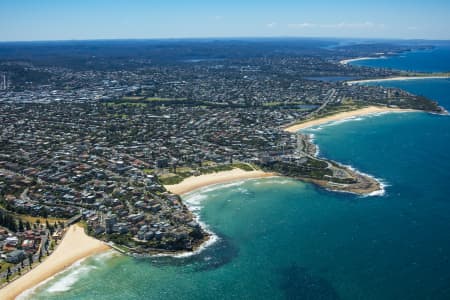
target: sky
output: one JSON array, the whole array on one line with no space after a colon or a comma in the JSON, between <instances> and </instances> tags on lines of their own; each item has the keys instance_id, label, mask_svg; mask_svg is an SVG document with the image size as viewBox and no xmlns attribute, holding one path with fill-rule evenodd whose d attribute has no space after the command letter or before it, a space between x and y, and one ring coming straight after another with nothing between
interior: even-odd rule
<instances>
[{"instance_id":1,"label":"sky","mask_svg":"<svg viewBox=\"0 0 450 300\"><path fill-rule=\"evenodd\" d=\"M302 0L0 0L0 41L73 40L100 39L192 38L215 37L342 37L365 38L437 39L450 39L450 0L444 0L314 0L306 1Z\"/></svg>"}]
</instances>

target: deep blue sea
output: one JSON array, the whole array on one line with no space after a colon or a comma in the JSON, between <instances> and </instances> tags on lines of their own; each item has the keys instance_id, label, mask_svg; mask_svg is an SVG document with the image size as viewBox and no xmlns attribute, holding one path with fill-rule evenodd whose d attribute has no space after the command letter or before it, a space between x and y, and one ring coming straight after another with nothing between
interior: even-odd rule
<instances>
[{"instance_id":1,"label":"deep blue sea","mask_svg":"<svg viewBox=\"0 0 450 300\"><path fill-rule=\"evenodd\" d=\"M116 254L112 252L88 258L47 282L24 298L37 299L279 299L450 299L450 117L420 113L392 113L353 119L310 129L320 147L320 155L351 165L382 180L387 185L384 196L364 197L326 191L313 185L284 178L272 178L228 184L204 189L184 197L185 201L200 214L202 220L220 239L197 256L182 258L158 258L139 260ZM442 62L440 56L450 55L449 49L421 53L416 65L417 53L409 53L399 57L379 60L379 65L389 60L389 65L405 69L450 71L449 60ZM384 85L395 86L430 97L450 110L450 80L417 80L397 82L383 82Z\"/></svg>"},{"instance_id":2,"label":"deep blue sea","mask_svg":"<svg viewBox=\"0 0 450 300\"><path fill-rule=\"evenodd\" d=\"M356 65L372 67L379 67L410 71L425 72L446 72L450 71L450 43L445 43L430 50L413 51L394 56L390 56L382 59L364 60L352 62L353 65Z\"/></svg>"}]
</instances>

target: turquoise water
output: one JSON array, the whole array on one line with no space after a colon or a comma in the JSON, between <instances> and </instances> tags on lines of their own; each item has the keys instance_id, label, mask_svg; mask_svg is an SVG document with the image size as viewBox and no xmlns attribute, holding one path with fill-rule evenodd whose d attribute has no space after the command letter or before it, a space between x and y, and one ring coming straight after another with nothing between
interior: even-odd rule
<instances>
[{"instance_id":1,"label":"turquoise water","mask_svg":"<svg viewBox=\"0 0 450 300\"><path fill-rule=\"evenodd\" d=\"M196 256L183 258L159 258L140 260L109 253L87 259L43 285L28 297L35 299L450 299L450 143L450 117L418 113L393 113L376 116L364 117L311 129L320 148L319 154L353 166L382 180L387 186L384 196L363 198L347 194L329 192L308 184L284 178L272 178L235 183L202 190L184 198L199 213L202 219L220 238L217 242ZM450 80L426 80L421 81L383 82L384 85L398 86L431 97L450 109Z\"/></svg>"}]
</instances>

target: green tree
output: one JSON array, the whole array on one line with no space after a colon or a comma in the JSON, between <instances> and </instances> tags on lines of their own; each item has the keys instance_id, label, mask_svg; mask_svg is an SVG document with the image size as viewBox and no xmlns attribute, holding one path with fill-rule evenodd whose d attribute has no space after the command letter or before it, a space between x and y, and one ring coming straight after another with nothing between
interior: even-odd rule
<instances>
[{"instance_id":1,"label":"green tree","mask_svg":"<svg viewBox=\"0 0 450 300\"><path fill-rule=\"evenodd\" d=\"M55 230L55 227L51 225L50 226L49 228L48 228L50 232L50 235L54 235L53 234Z\"/></svg>"},{"instance_id":2,"label":"green tree","mask_svg":"<svg viewBox=\"0 0 450 300\"><path fill-rule=\"evenodd\" d=\"M22 220L20 218L19 220L19 224L18 228L19 232L23 232L24 230L24 225Z\"/></svg>"}]
</instances>

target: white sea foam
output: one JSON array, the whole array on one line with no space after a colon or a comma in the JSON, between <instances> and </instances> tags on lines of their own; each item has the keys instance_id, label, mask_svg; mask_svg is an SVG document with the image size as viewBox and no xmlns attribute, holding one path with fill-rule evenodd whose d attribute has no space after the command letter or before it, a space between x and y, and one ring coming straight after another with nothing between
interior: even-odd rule
<instances>
[{"instance_id":1,"label":"white sea foam","mask_svg":"<svg viewBox=\"0 0 450 300\"><path fill-rule=\"evenodd\" d=\"M46 292L52 293L63 292L70 290L75 283L82 277L86 276L92 270L98 268L91 265L81 265L81 262L78 262L71 268L67 271L67 275L62 273L62 277L58 279L47 288Z\"/></svg>"},{"instance_id":2,"label":"white sea foam","mask_svg":"<svg viewBox=\"0 0 450 300\"><path fill-rule=\"evenodd\" d=\"M59 273L52 276L48 278L32 288L25 291L19 295L16 299L19 300L31 299L36 290L41 287L54 280L58 277L63 276L55 282L50 285L45 291L51 293L68 291L79 278L83 275L90 271L91 267L86 267L82 266L82 262L87 258L84 258L72 264L68 269L63 270Z\"/></svg>"},{"instance_id":3,"label":"white sea foam","mask_svg":"<svg viewBox=\"0 0 450 300\"><path fill-rule=\"evenodd\" d=\"M180 253L173 254L169 253L161 253L152 256L155 257L165 257L184 258L196 255L200 253L215 243L220 239L214 232L212 232L206 224L200 220L199 212L202 207L201 203L209 197L205 193L210 193L218 189L236 187L239 192L248 194L249 192L247 188L239 187L247 181L256 179L250 178L229 183L225 184L218 184L206 187L187 194L183 197L183 201L190 210L194 213L196 221L202 228L205 231L210 235L208 239L199 246L195 251L189 252L188 251ZM287 179L284 183L283 181L276 183L283 184L289 182Z\"/></svg>"},{"instance_id":4,"label":"white sea foam","mask_svg":"<svg viewBox=\"0 0 450 300\"><path fill-rule=\"evenodd\" d=\"M353 121L359 121L364 120L365 117L371 115L364 115L366 116L350 117L344 118L339 120L331 121L318 125L313 126L306 128L304 130L316 132L314 131L320 131L327 127L329 127L345 123Z\"/></svg>"},{"instance_id":5,"label":"white sea foam","mask_svg":"<svg viewBox=\"0 0 450 300\"><path fill-rule=\"evenodd\" d=\"M196 193L190 196L189 196L185 199L182 200L191 211L195 212L199 211L202 207L201 204L203 200L207 199L207 196L203 194L196 192Z\"/></svg>"},{"instance_id":6,"label":"white sea foam","mask_svg":"<svg viewBox=\"0 0 450 300\"><path fill-rule=\"evenodd\" d=\"M108 250L110 251L103 252L95 255L91 257L89 257L97 263L99 263L103 264L108 260L110 259L121 255L118 251L112 250Z\"/></svg>"},{"instance_id":7,"label":"white sea foam","mask_svg":"<svg viewBox=\"0 0 450 300\"><path fill-rule=\"evenodd\" d=\"M366 114L359 116L353 116L345 118L338 120L330 121L322 124L309 127L303 129L309 132L314 132L323 130L324 128L333 126L349 122L357 121L361 121L366 119L369 118L381 116L388 114L397 114L399 113L412 112L407 110L403 111L399 111L391 110L393 111L389 111L375 112Z\"/></svg>"},{"instance_id":8,"label":"white sea foam","mask_svg":"<svg viewBox=\"0 0 450 300\"><path fill-rule=\"evenodd\" d=\"M168 253L162 253L151 256L154 257L167 257L180 258L184 258L196 255L200 253L210 246L217 242L220 238L214 233L212 232L206 224L201 221L198 215L194 213L195 214L197 223L201 226L203 230L207 232L210 235L208 239L199 246L195 251L191 251L189 252L187 251L179 253L174 254Z\"/></svg>"},{"instance_id":9,"label":"white sea foam","mask_svg":"<svg viewBox=\"0 0 450 300\"><path fill-rule=\"evenodd\" d=\"M379 183L380 185L380 189L367 194L361 196L361 197L384 196L386 191L385 187L390 186L382 179L378 178L374 176L360 171L353 167L349 165L339 164L349 169L354 172L359 174L373 179Z\"/></svg>"},{"instance_id":10,"label":"white sea foam","mask_svg":"<svg viewBox=\"0 0 450 300\"><path fill-rule=\"evenodd\" d=\"M320 148L317 144L316 146L316 150L314 156L317 157L320 155Z\"/></svg>"},{"instance_id":11,"label":"white sea foam","mask_svg":"<svg viewBox=\"0 0 450 300\"><path fill-rule=\"evenodd\" d=\"M282 185L289 184L296 181L292 180L294 179L290 179L285 177L275 177L273 178L268 178L263 181L258 181L253 184L258 185L268 185L273 184ZM284 178L286 179L283 179Z\"/></svg>"},{"instance_id":12,"label":"white sea foam","mask_svg":"<svg viewBox=\"0 0 450 300\"><path fill-rule=\"evenodd\" d=\"M309 141L314 144L315 144L316 150L314 154L315 157L318 157L320 153L320 149L318 145L316 144L315 143L315 137L316 137L314 133L310 133L308 134L309 138Z\"/></svg>"},{"instance_id":13,"label":"white sea foam","mask_svg":"<svg viewBox=\"0 0 450 300\"><path fill-rule=\"evenodd\" d=\"M368 115L360 116L355 116L344 118L343 119L329 122L322 125L321 126L322 128L327 127L333 126L349 122L355 121L359 121L363 120L368 116L370 116L370 114L366 114Z\"/></svg>"},{"instance_id":14,"label":"white sea foam","mask_svg":"<svg viewBox=\"0 0 450 300\"><path fill-rule=\"evenodd\" d=\"M228 183L225 184L221 183L210 185L196 190L192 192L186 194L186 199L190 198L192 194L193 195L197 194L209 193L216 190L224 188L228 188L242 185L245 181L249 180L253 180L251 178L249 179L242 179Z\"/></svg>"},{"instance_id":15,"label":"white sea foam","mask_svg":"<svg viewBox=\"0 0 450 300\"><path fill-rule=\"evenodd\" d=\"M380 182L380 189L376 191L374 191L365 195L361 196L363 197L381 196L384 196L386 191L385 190L386 185L384 184L380 181L379 184Z\"/></svg>"},{"instance_id":16,"label":"white sea foam","mask_svg":"<svg viewBox=\"0 0 450 300\"><path fill-rule=\"evenodd\" d=\"M303 130L308 131L315 131L313 132L317 131L321 131L323 128L323 126L322 125L318 125L314 126L308 127Z\"/></svg>"},{"instance_id":17,"label":"white sea foam","mask_svg":"<svg viewBox=\"0 0 450 300\"><path fill-rule=\"evenodd\" d=\"M38 288L42 287L49 283L52 283L49 287L44 290L48 293L53 293L64 292L70 290L75 283L81 278L97 267L93 265L86 265L84 262L88 257L79 260L66 269L48 278L42 282L32 288L25 291L19 295L16 299L21 300L32 299L34 294ZM117 251L111 250L98 254L91 257L96 263L103 262L109 259L118 255ZM51 281L56 280L54 283Z\"/></svg>"},{"instance_id":18,"label":"white sea foam","mask_svg":"<svg viewBox=\"0 0 450 300\"><path fill-rule=\"evenodd\" d=\"M241 187L236 189L238 190L237 191L243 194L249 195L248 194L250 193L248 189Z\"/></svg>"},{"instance_id":19,"label":"white sea foam","mask_svg":"<svg viewBox=\"0 0 450 300\"><path fill-rule=\"evenodd\" d=\"M175 254L171 253L160 253L151 256L153 257L163 257L184 258L196 255L200 253L213 244L219 240L219 237L213 232L209 228L205 223L200 220L199 211L204 207L200 204L209 197L206 194L214 191L220 188L232 187L236 186L240 186L243 182L233 182L226 184L220 184L214 185L199 189L187 194L183 197L183 201L186 206L192 211L195 217L196 222L201 226L203 230L209 234L209 238L204 242L194 251L187 251Z\"/></svg>"}]
</instances>

